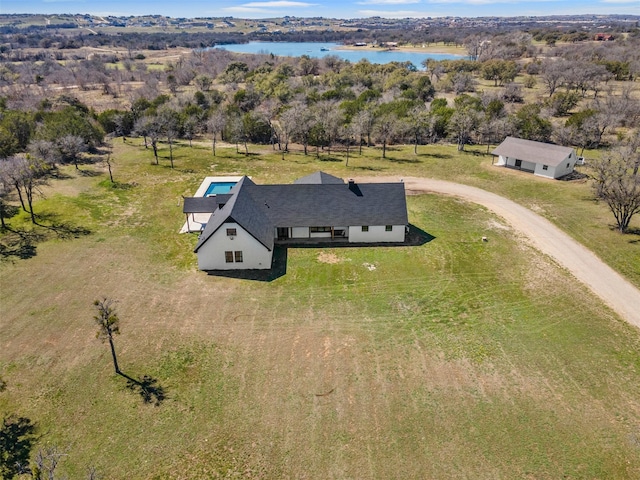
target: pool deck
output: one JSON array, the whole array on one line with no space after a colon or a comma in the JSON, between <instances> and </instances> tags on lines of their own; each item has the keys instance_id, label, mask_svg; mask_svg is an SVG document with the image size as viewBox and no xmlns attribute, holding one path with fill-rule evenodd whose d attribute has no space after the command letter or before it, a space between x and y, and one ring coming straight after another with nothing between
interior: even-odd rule
<instances>
[{"instance_id":1,"label":"pool deck","mask_svg":"<svg viewBox=\"0 0 640 480\"><path fill-rule=\"evenodd\" d=\"M196 213L190 215L189 221L184 223L179 233L185 233L200 232L206 225L211 215L210 213ZM221 182L238 182L244 177L240 176L208 176L210 177L205 177L193 196L196 197L204 197L211 183Z\"/></svg>"}]
</instances>

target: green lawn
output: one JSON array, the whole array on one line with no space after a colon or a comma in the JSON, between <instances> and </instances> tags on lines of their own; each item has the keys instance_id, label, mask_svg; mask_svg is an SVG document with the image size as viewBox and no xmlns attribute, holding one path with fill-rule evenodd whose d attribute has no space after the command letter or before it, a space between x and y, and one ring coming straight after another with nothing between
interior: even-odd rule
<instances>
[{"instance_id":1,"label":"green lawn","mask_svg":"<svg viewBox=\"0 0 640 480\"><path fill-rule=\"evenodd\" d=\"M588 184L547 181L490 166L490 157L457 154L452 147L421 147L417 158L406 146L382 161L375 150L345 163L291 153L283 162L278 154L243 156L223 148L215 159L206 147L177 149L176 170L151 164L152 154L137 146L115 145L115 189L102 176L80 175L72 168L63 169L68 178L53 181L35 207L52 229L37 229L43 236L28 259L7 257L1 262L0 373L9 386L0 396L0 414L18 413L39 424L38 446L56 445L69 451L60 468L71 478L82 478L87 465L95 465L104 478L508 478L640 478L640 335L548 259L526 245L501 220L480 207L434 195L408 197L410 221L435 238L421 247L289 249L286 274L269 283L210 276L195 270L194 237L176 234L182 222L181 195L192 195L204 175L247 173L258 183L285 182L319 169L345 177L370 174L434 176L476 185L513 198L542 212L639 284L637 243L608 229L606 210L589 199ZM151 375L166 389L167 399L159 406L147 405L113 373L108 346L95 339L92 301L105 294L118 300L122 334L115 339L122 370L132 377ZM11 218L13 228L30 228L25 217ZM596 248L600 241L612 251L610 258ZM99 171L96 165L86 165L84 171ZM490 230L491 242L479 241Z\"/></svg>"}]
</instances>

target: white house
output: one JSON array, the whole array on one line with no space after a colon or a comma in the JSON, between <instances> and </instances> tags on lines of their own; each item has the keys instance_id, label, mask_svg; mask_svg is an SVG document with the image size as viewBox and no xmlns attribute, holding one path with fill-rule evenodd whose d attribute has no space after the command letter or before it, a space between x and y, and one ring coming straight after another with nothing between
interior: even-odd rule
<instances>
[{"instance_id":1,"label":"white house","mask_svg":"<svg viewBox=\"0 0 640 480\"><path fill-rule=\"evenodd\" d=\"M197 209L208 208L212 211L195 248L200 270L271 269L273 249L277 245L325 244L336 245L351 243L403 243L408 222L404 183L359 184L353 181L346 183L340 179L322 172L318 172L285 185L257 185L247 177L243 177L231 190L228 195L220 195L216 201L185 199L185 209L191 201Z\"/></svg>"},{"instance_id":2,"label":"white house","mask_svg":"<svg viewBox=\"0 0 640 480\"><path fill-rule=\"evenodd\" d=\"M572 173L578 158L573 148L511 137L507 137L491 154L498 157L497 165L521 170L533 173L540 176L556 179L566 175Z\"/></svg>"}]
</instances>

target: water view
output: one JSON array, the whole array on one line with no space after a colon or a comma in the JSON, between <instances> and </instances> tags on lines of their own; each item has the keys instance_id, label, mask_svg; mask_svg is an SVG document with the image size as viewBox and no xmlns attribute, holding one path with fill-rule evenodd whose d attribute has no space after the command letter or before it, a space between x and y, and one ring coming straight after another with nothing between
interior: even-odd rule
<instances>
[{"instance_id":1,"label":"water view","mask_svg":"<svg viewBox=\"0 0 640 480\"><path fill-rule=\"evenodd\" d=\"M357 47L352 50L340 50L341 44L325 42L251 42L244 44L231 44L221 45L215 48L222 48L232 52L258 54L272 54L280 56L287 56L298 57L304 55L316 58L320 58L330 55L334 55L343 59L355 63L364 58L372 63L381 64L393 62L410 62L419 69L423 69L422 62L429 57L438 60L465 58L463 56L450 54L422 53L394 50L372 49L368 47Z\"/></svg>"}]
</instances>

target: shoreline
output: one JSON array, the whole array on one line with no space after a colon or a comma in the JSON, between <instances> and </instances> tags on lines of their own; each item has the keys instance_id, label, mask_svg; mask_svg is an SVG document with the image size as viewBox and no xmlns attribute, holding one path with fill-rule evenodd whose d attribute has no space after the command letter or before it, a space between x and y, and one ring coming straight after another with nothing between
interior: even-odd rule
<instances>
[{"instance_id":1,"label":"shoreline","mask_svg":"<svg viewBox=\"0 0 640 480\"><path fill-rule=\"evenodd\" d=\"M462 48L453 46L437 45L431 45L423 47L415 46L403 46L393 47L388 50L412 53L423 53L442 54L446 54L466 56L466 51ZM364 46L344 45L339 46L330 50L367 51L383 51L387 49L380 47L375 47L371 45Z\"/></svg>"}]
</instances>

